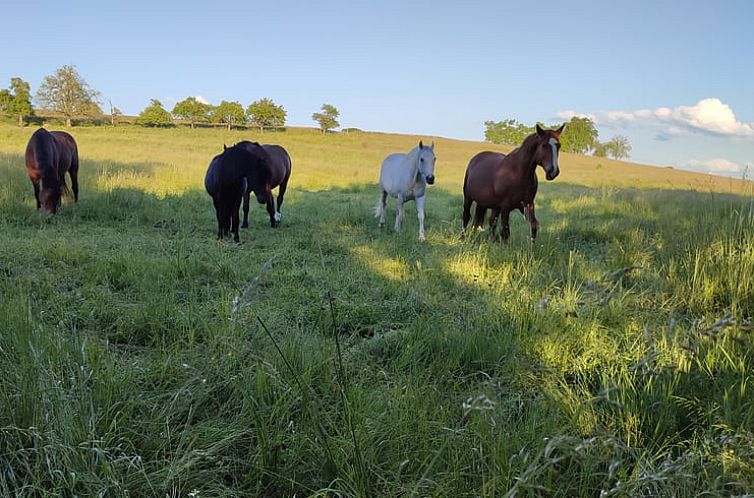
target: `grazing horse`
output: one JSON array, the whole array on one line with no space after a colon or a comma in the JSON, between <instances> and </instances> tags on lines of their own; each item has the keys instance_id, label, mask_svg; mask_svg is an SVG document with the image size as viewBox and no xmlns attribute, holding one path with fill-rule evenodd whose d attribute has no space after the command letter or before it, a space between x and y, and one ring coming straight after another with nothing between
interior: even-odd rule
<instances>
[{"instance_id":1,"label":"grazing horse","mask_svg":"<svg viewBox=\"0 0 754 498\"><path fill-rule=\"evenodd\" d=\"M480 152L471 159L465 174L463 190L464 197L463 218L463 229L467 228L472 203L476 202L475 227L481 227L487 209L492 209L490 220L490 236L494 237L498 214L502 218L502 242L507 243L510 234L509 225L509 215L512 210L517 209L522 212L531 225L531 242L536 239L538 224L535 216L534 199L537 192L538 182L535 170L538 164L545 169L547 180L553 180L559 175L558 154L560 147L559 139L565 125L555 130L544 130L537 124L536 132L525 139L522 145L507 155L488 151Z\"/></svg>"},{"instance_id":2,"label":"grazing horse","mask_svg":"<svg viewBox=\"0 0 754 498\"><path fill-rule=\"evenodd\" d=\"M267 171L255 170L255 174L248 177L244 188L243 203L243 219L242 228L248 228L248 217L250 193L253 191L259 203L266 205L272 227L278 227L281 219L281 209L291 172L291 158L285 149L279 145L261 144L249 142L242 142L243 146L253 150L260 147L265 151L269 159L267 163ZM272 190L278 186L277 207L275 205Z\"/></svg>"},{"instance_id":3,"label":"grazing horse","mask_svg":"<svg viewBox=\"0 0 754 498\"><path fill-rule=\"evenodd\" d=\"M404 213L404 202L411 200L416 201L419 224L419 240L425 240L424 223L424 208L426 189L427 184L431 185L435 182L434 169L436 160L434 152L434 142L427 148L420 140L419 145L406 154L398 153L389 155L383 160L381 169L380 180L381 195L374 214L379 217L379 226L383 228L385 221L386 200L388 195L397 198L397 212L395 222L395 230L399 231Z\"/></svg>"},{"instance_id":4,"label":"grazing horse","mask_svg":"<svg viewBox=\"0 0 754 498\"><path fill-rule=\"evenodd\" d=\"M25 153L25 161L28 174L33 186L37 209L43 208L44 212L54 214L60 205L62 195L68 191L65 181L65 172L70 175L75 202L77 202L79 189L78 180L79 157L76 142L70 134L60 131L49 132L43 127L34 132L29 141Z\"/></svg>"},{"instance_id":5,"label":"grazing horse","mask_svg":"<svg viewBox=\"0 0 754 498\"><path fill-rule=\"evenodd\" d=\"M223 153L214 157L209 166L205 179L205 188L213 199L218 225L218 240L232 232L234 236L234 241L239 243L239 210L242 198L245 192L248 177L252 184L267 176L269 158L267 154L258 144L254 146L249 142L242 142L231 147L224 147Z\"/></svg>"}]
</instances>

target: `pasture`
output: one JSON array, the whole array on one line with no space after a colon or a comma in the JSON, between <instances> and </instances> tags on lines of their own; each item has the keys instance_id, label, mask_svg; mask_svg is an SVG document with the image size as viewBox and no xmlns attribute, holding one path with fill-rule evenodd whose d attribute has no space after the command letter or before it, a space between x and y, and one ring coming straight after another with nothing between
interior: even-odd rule
<instances>
[{"instance_id":1,"label":"pasture","mask_svg":"<svg viewBox=\"0 0 754 498\"><path fill-rule=\"evenodd\" d=\"M79 203L66 200L53 218L37 212L23 162L24 147L34 129L0 124L0 496L489 496L727 496L754 493L754 206L751 183L561 153L559 178L547 183L541 170L537 207L540 229L536 244L530 248L528 222L513 215L509 246L488 242L484 232L460 238L463 172L470 157L481 150L508 150L482 143L371 133L326 134L294 128L280 134L202 129L72 128L81 156ZM254 203L240 245L216 240L216 216L202 183L209 160L226 145L245 139L283 144L294 165L278 230L271 228L264 207ZM386 228L380 230L374 217L380 161L390 152L408 152L420 139L435 141L436 183L427 189L425 242L419 243L415 204L407 204L402 231L392 232L396 203L389 199Z\"/></svg>"}]
</instances>

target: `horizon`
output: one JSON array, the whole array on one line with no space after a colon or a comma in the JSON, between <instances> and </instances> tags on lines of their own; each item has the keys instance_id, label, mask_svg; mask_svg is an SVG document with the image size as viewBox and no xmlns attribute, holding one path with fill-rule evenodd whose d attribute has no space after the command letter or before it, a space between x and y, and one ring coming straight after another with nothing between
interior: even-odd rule
<instances>
[{"instance_id":1,"label":"horizon","mask_svg":"<svg viewBox=\"0 0 754 498\"><path fill-rule=\"evenodd\" d=\"M590 116L603 142L618 134L627 137L633 149L628 161L741 178L754 170L754 85L754 66L743 64L754 41L747 19L754 17L754 4L739 0L717 6L694 1L680 9L643 0L628 6L585 1L567 5L543 1L534 12L530 6L480 2L464 6L440 2L357 4L338 0L316 5L300 2L284 2L271 5L226 4L225 10L167 2L154 5L139 0L126 6L81 2L65 8L48 2L6 6L7 19L33 18L36 26L32 34L18 22L0 32L0 43L7 47L0 65L0 87L6 87L15 75L30 83L34 96L43 78L64 65L74 65L87 83L126 115L137 115L154 97L170 111L176 102L192 95L215 105L221 100L238 101L244 106L265 96L286 108L288 126L314 127L311 115L327 102L340 110L341 128L353 127L368 131L484 141L484 121L516 120L525 124L566 122L573 116ZM532 28L513 19L539 20ZM63 24L70 25L64 35L59 29Z\"/></svg>"}]
</instances>

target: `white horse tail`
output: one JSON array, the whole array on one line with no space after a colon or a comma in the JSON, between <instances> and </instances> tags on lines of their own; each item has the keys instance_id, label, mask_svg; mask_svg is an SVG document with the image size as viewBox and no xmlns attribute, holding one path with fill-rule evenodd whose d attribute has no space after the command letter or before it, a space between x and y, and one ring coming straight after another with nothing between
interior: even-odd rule
<instances>
[{"instance_id":1,"label":"white horse tail","mask_svg":"<svg viewBox=\"0 0 754 498\"><path fill-rule=\"evenodd\" d=\"M381 213L382 205L382 198L383 194L381 190L379 197L378 196L378 201L374 208L374 217L375 217L379 218Z\"/></svg>"}]
</instances>

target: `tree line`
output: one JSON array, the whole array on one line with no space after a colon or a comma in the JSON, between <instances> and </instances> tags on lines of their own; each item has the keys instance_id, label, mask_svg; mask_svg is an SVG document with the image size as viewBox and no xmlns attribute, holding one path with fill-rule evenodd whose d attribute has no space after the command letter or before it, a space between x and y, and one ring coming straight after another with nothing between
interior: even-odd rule
<instances>
[{"instance_id":1,"label":"tree line","mask_svg":"<svg viewBox=\"0 0 754 498\"><path fill-rule=\"evenodd\" d=\"M250 125L257 127L263 133L265 129L285 127L287 113L283 106L268 98L259 99L244 107L240 102L223 100L216 107L190 96L175 104L171 111L167 110L159 100L153 98L135 119L135 124L150 127L173 126L174 118L189 122L191 129L201 123L222 124L230 130L235 126ZM36 93L35 100L43 109L56 112L63 116L67 127L71 127L75 118L103 118L104 114L100 106L100 93L92 88L78 73L75 66L65 65L44 79ZM572 117L561 137L562 150L580 154L590 153L599 157L627 158L632 149L626 137L618 135L603 143L598 140L598 132L592 120L587 117ZM35 115L30 84L17 77L13 77L8 88L0 90L0 113L17 118L20 126L24 125L25 119ZM497 122L485 121L485 140L492 143L518 145L529 135L534 133L534 126L529 126L512 119ZM324 133L339 127L339 111L332 104L323 104L320 112L313 113L312 118ZM110 102L110 123L115 126L122 112Z\"/></svg>"},{"instance_id":2,"label":"tree line","mask_svg":"<svg viewBox=\"0 0 754 498\"><path fill-rule=\"evenodd\" d=\"M586 154L590 153L598 157L605 157L609 156L615 159L628 158L631 150L631 146L627 138L621 135L616 135L606 142L600 142L598 132L592 120L587 117L573 117L566 125L565 129L560 138L562 151L580 154ZM485 121L485 140L492 143L511 145L520 145L527 136L535 132L535 126L528 126L513 119L508 119L499 122Z\"/></svg>"},{"instance_id":3,"label":"tree line","mask_svg":"<svg viewBox=\"0 0 754 498\"><path fill-rule=\"evenodd\" d=\"M191 128L200 123L224 124L229 130L235 126L248 125L258 127L261 132L269 128L281 128L285 126L287 115L285 109L268 98L263 98L253 102L245 108L240 102L223 100L219 105L214 106L191 96L175 104L171 111L166 110L160 100L152 99L147 107L139 113L134 122L139 125L151 127L172 126L174 117L188 122ZM65 120L66 127L72 127L74 118L86 118L95 119L104 117L100 102L100 93L90 87L73 66L64 65L51 75L45 77L34 98L42 109L59 113ZM30 84L15 76L8 88L0 90L0 114L17 117L19 126L24 126L25 119L36 116L32 101ZM339 127L339 111L332 104L323 104L320 112L313 113L312 118L324 133ZM114 126L123 113L110 102L110 123Z\"/></svg>"}]
</instances>

